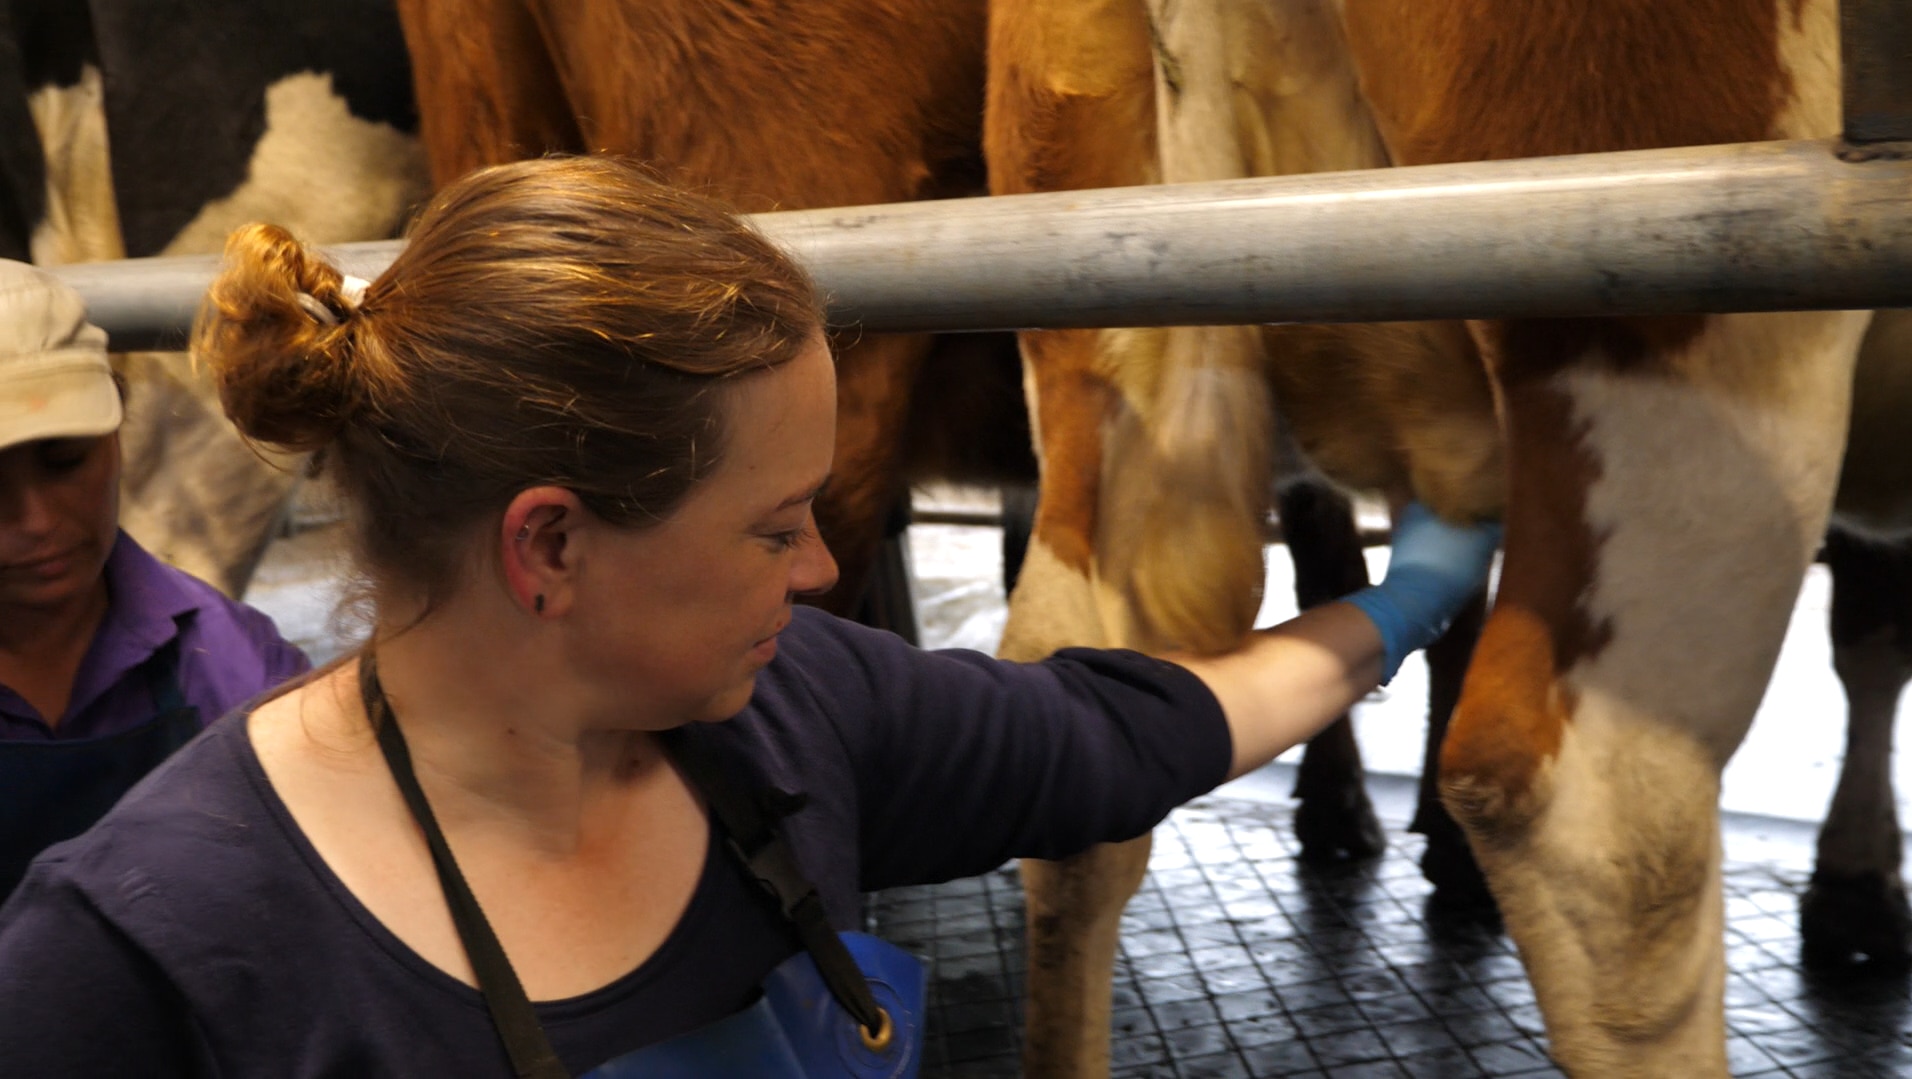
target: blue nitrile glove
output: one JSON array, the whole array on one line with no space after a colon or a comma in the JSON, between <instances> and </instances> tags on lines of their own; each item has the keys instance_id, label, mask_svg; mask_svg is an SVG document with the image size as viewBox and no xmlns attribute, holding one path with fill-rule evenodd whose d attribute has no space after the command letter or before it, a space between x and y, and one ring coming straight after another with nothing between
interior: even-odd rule
<instances>
[{"instance_id":1,"label":"blue nitrile glove","mask_svg":"<svg viewBox=\"0 0 1912 1079\"><path fill-rule=\"evenodd\" d=\"M1502 535L1499 524L1457 526L1441 520L1419 502L1409 502L1394 523L1391 556L1383 581L1344 598L1368 615L1380 631L1385 651L1381 683L1391 681L1407 655L1436 641L1464 605L1484 583Z\"/></svg>"}]
</instances>

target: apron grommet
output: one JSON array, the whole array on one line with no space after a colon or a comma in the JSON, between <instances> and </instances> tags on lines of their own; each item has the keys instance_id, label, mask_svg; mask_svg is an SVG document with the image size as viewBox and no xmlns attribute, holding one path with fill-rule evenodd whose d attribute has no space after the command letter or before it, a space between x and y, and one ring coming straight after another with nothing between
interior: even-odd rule
<instances>
[{"instance_id":1,"label":"apron grommet","mask_svg":"<svg viewBox=\"0 0 1912 1079\"><path fill-rule=\"evenodd\" d=\"M880 1026L873 1035L866 1026L858 1025L858 1033L865 1048L873 1052L880 1053L886 1051L893 1039L894 1026L889 1013L886 1009L879 1007Z\"/></svg>"}]
</instances>

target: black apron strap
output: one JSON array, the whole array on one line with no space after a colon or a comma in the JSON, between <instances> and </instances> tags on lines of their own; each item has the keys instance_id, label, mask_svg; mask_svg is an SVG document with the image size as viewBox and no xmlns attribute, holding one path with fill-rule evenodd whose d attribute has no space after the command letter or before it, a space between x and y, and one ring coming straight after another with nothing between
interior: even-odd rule
<instances>
[{"instance_id":1,"label":"black apron strap","mask_svg":"<svg viewBox=\"0 0 1912 1079\"><path fill-rule=\"evenodd\" d=\"M802 872L774 821L795 807L786 803L770 813L707 748L673 730L659 736L689 780L704 796L734 855L777 901L836 999L859 1025L866 1045L878 1049L888 1044L892 1029L890 1017L877 1005L866 977L828 922L818 893ZM477 976L481 992L519 1079L559 1079L567 1075L544 1033L524 989L456 863L415 775L405 740L379 684L374 655L368 649L359 660L362 699L388 765L413 816L425 835L455 926Z\"/></svg>"},{"instance_id":2,"label":"black apron strap","mask_svg":"<svg viewBox=\"0 0 1912 1079\"><path fill-rule=\"evenodd\" d=\"M457 931L477 977L483 997L518 1079L570 1079L550 1044L519 979L457 865L415 775L407 746L378 682L374 655L368 650L361 655L359 670L363 702L390 770L412 814L424 834Z\"/></svg>"},{"instance_id":3,"label":"black apron strap","mask_svg":"<svg viewBox=\"0 0 1912 1079\"><path fill-rule=\"evenodd\" d=\"M756 880L777 900L785 916L796 927L805 950L811 955L832 995L870 1037L880 1037L888 1020L876 1002L864 974L828 921L818 892L802 872L788 844L775 825L776 818L794 810L795 805L776 806L777 812L766 812L766 807L708 747L679 729L659 733L659 737L690 781L703 795L726 834L728 845Z\"/></svg>"}]
</instances>

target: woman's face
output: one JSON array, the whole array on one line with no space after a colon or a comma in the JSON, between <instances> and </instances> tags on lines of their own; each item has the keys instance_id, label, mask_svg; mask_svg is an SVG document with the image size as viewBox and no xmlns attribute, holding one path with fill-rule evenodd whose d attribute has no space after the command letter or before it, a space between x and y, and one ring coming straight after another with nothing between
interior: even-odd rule
<instances>
[{"instance_id":1,"label":"woman's face","mask_svg":"<svg viewBox=\"0 0 1912 1079\"><path fill-rule=\"evenodd\" d=\"M818 535L811 507L831 468L837 407L833 361L820 336L799 357L771 371L746 377L734 388L726 413L729 434L724 459L664 523L638 531L597 527L581 567L571 624L587 638L581 649L596 681L619 687L633 702L644 701L644 727L729 718L748 704L756 674L775 657L777 635L789 622L793 598L827 589L837 580L837 566Z\"/></svg>"},{"instance_id":2,"label":"woman's face","mask_svg":"<svg viewBox=\"0 0 1912 1079\"><path fill-rule=\"evenodd\" d=\"M37 440L0 449L0 608L54 609L80 599L99 584L117 533L119 454L117 434L97 437Z\"/></svg>"}]
</instances>

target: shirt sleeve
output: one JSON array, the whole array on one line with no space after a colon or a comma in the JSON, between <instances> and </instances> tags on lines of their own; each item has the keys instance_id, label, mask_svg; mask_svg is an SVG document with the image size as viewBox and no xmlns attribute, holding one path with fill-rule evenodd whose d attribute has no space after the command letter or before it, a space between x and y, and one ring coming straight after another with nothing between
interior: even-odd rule
<instances>
[{"instance_id":1,"label":"shirt sleeve","mask_svg":"<svg viewBox=\"0 0 1912 1079\"><path fill-rule=\"evenodd\" d=\"M311 663L301 649L277 635L275 630L272 639L262 642L262 657L268 678L275 685L311 670Z\"/></svg>"},{"instance_id":2,"label":"shirt sleeve","mask_svg":"<svg viewBox=\"0 0 1912 1079\"><path fill-rule=\"evenodd\" d=\"M310 661L303 651L284 638L271 618L254 607L232 600L235 618L243 628L259 655L269 687L310 670Z\"/></svg>"},{"instance_id":3,"label":"shirt sleeve","mask_svg":"<svg viewBox=\"0 0 1912 1079\"><path fill-rule=\"evenodd\" d=\"M884 633L836 621L835 632L847 652L831 668L826 709L845 741L858 790L863 889L939 881L988 871L1015 857L1061 858L1098 843L1131 839L1148 831L1174 807L1222 783L1232 758L1232 743L1218 702L1197 676L1174 664L1129 651L1069 649L1035 665L1011 663L968 651L925 652Z\"/></svg>"},{"instance_id":4,"label":"shirt sleeve","mask_svg":"<svg viewBox=\"0 0 1912 1079\"><path fill-rule=\"evenodd\" d=\"M35 866L0 912L0 1041L0 1055L6 1075L75 1077L136 1075L164 1079L202 1074L197 1037L181 996L150 958L101 916L78 889L62 883L44 866Z\"/></svg>"}]
</instances>

